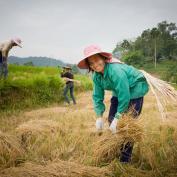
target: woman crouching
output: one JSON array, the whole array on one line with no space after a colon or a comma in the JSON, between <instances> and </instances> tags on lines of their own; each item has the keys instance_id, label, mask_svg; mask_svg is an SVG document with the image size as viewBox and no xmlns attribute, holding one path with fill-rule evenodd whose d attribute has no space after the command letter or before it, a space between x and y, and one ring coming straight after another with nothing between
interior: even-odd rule
<instances>
[{"instance_id":1,"label":"woman crouching","mask_svg":"<svg viewBox=\"0 0 177 177\"><path fill-rule=\"evenodd\" d=\"M84 49L84 58L78 64L79 69L88 69L93 72L93 81L94 85L93 92L93 99L94 109L96 113L97 118L96 123L96 130L102 130L104 125L103 118L103 114L105 110L104 99L104 91L108 90L112 91L112 95L110 108L109 113L108 120L110 127L109 127L112 133L116 133L118 123L123 113L124 113L131 109L132 114L133 118L137 118L140 114L142 109L143 103L143 99L144 95L148 92L149 88L148 84L143 74L138 70L131 66L129 66L116 59L113 58L111 53L103 52L100 47L95 45L91 45ZM131 142L129 142L121 149L120 160L122 162L130 162L133 146Z\"/></svg>"}]
</instances>

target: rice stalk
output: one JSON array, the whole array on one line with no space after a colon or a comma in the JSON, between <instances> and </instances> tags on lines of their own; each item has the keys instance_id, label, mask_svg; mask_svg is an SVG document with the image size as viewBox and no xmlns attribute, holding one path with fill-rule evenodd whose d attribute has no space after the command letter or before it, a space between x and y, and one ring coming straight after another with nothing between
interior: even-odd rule
<instances>
[{"instance_id":1,"label":"rice stalk","mask_svg":"<svg viewBox=\"0 0 177 177\"><path fill-rule=\"evenodd\" d=\"M167 117L165 109L167 102L170 103L177 103L177 91L167 82L157 78L151 75L145 71L143 70L139 70L142 72L146 79L156 99L157 104L158 108L159 111L163 120Z\"/></svg>"},{"instance_id":2,"label":"rice stalk","mask_svg":"<svg viewBox=\"0 0 177 177\"><path fill-rule=\"evenodd\" d=\"M24 153L24 151L21 146L19 140L15 137L11 135L4 133L0 131L0 164L1 168L2 166L6 167L10 165L14 165L17 160L21 158Z\"/></svg>"},{"instance_id":3,"label":"rice stalk","mask_svg":"<svg viewBox=\"0 0 177 177\"><path fill-rule=\"evenodd\" d=\"M0 176L3 177L22 177L26 176L29 177L110 177L111 175L111 173L109 169L107 168L100 168L96 167L86 166L72 162L66 161L62 161L60 160L56 162L51 162L44 165L35 164L31 162L24 163L22 166L9 168L2 171L1 170Z\"/></svg>"}]
</instances>

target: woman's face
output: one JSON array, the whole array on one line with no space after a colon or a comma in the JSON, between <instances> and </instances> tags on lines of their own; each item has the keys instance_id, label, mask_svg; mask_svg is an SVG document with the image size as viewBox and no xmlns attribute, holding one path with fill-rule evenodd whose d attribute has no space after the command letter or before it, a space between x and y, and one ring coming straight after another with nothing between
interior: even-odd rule
<instances>
[{"instance_id":1,"label":"woman's face","mask_svg":"<svg viewBox=\"0 0 177 177\"><path fill-rule=\"evenodd\" d=\"M96 54L94 55L89 57L88 60L89 65L91 69L97 72L102 72L103 73L104 72L104 68L105 64L104 60L100 55Z\"/></svg>"}]
</instances>

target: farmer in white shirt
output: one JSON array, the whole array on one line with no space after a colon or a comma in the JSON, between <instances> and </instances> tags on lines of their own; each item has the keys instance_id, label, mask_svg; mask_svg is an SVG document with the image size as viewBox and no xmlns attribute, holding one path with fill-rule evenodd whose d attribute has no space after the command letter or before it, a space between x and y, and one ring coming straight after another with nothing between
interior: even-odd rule
<instances>
[{"instance_id":1,"label":"farmer in white shirt","mask_svg":"<svg viewBox=\"0 0 177 177\"><path fill-rule=\"evenodd\" d=\"M15 39L12 39L8 41L0 43L0 78L5 77L3 78L7 78L8 74L8 66L7 61L9 52L13 47L18 46L22 48L21 43L22 43L21 39L17 38L13 38Z\"/></svg>"}]
</instances>

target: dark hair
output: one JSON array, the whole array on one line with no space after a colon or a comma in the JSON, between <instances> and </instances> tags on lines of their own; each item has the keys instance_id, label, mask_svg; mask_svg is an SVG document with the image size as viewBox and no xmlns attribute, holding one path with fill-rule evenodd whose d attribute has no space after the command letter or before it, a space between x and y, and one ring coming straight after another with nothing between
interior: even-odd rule
<instances>
[{"instance_id":1,"label":"dark hair","mask_svg":"<svg viewBox=\"0 0 177 177\"><path fill-rule=\"evenodd\" d=\"M95 71L90 67L90 65L87 57L85 60L85 61L88 67L88 71L89 69L88 73L91 72ZM100 54L96 54L99 55L103 60L107 60L107 57L104 56Z\"/></svg>"},{"instance_id":2,"label":"dark hair","mask_svg":"<svg viewBox=\"0 0 177 177\"><path fill-rule=\"evenodd\" d=\"M90 67L89 61L88 63L88 58L86 58L85 61L86 65L87 63L88 69L88 73L95 71Z\"/></svg>"}]
</instances>

